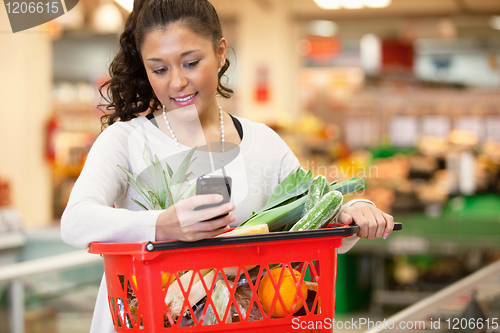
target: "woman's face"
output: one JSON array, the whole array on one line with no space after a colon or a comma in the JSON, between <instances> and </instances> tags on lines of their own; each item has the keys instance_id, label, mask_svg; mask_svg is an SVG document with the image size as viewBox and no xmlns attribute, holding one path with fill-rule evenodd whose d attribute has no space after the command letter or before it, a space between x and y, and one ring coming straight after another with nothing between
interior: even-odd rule
<instances>
[{"instance_id":1,"label":"woman's face","mask_svg":"<svg viewBox=\"0 0 500 333\"><path fill-rule=\"evenodd\" d=\"M194 104L199 115L208 108L217 109L215 94L218 83L218 71L221 61L225 61L227 43L224 38L219 41L216 53L211 40L193 32L181 24L172 24L165 30L161 29L153 30L146 35L141 49L142 57L149 81L156 95L167 111Z\"/></svg>"}]
</instances>

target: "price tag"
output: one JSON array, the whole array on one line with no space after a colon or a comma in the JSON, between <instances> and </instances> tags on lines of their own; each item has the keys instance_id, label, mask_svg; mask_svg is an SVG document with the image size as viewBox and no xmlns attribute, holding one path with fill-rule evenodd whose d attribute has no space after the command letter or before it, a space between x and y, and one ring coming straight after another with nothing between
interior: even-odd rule
<instances>
[{"instance_id":1,"label":"price tag","mask_svg":"<svg viewBox=\"0 0 500 333\"><path fill-rule=\"evenodd\" d=\"M389 134L391 142L394 146L401 147L412 147L415 145L417 137L417 121L416 117L412 116L395 116L390 120L389 129Z\"/></svg>"},{"instance_id":2,"label":"price tag","mask_svg":"<svg viewBox=\"0 0 500 333\"><path fill-rule=\"evenodd\" d=\"M429 136L447 137L450 131L451 126L450 121L447 117L443 116L427 116L422 119L422 135Z\"/></svg>"},{"instance_id":3,"label":"price tag","mask_svg":"<svg viewBox=\"0 0 500 333\"><path fill-rule=\"evenodd\" d=\"M455 128L458 129L472 132L476 134L480 143L485 137L485 128L483 120L479 117L475 116L462 116L457 119L455 123Z\"/></svg>"},{"instance_id":4,"label":"price tag","mask_svg":"<svg viewBox=\"0 0 500 333\"><path fill-rule=\"evenodd\" d=\"M500 117L496 116L492 116L487 118L486 125L486 129L487 137L490 138L494 139L495 141L500 142Z\"/></svg>"}]
</instances>

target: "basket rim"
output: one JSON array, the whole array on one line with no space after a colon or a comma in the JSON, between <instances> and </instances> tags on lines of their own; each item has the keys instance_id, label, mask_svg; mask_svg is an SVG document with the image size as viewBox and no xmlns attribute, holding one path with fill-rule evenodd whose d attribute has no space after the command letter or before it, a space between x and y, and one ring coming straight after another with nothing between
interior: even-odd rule
<instances>
[{"instance_id":1,"label":"basket rim","mask_svg":"<svg viewBox=\"0 0 500 333\"><path fill-rule=\"evenodd\" d=\"M248 244L263 243L273 241L280 241L309 238L342 237L342 238L354 235L359 232L359 228L356 224L349 226L289 232L277 232L262 234L226 237L216 237L192 242L188 242L176 240L155 242L123 243L108 243L92 242L89 247L89 253L98 254L121 254L125 253L132 254L142 254L155 251L183 249L218 246L241 244Z\"/></svg>"}]
</instances>

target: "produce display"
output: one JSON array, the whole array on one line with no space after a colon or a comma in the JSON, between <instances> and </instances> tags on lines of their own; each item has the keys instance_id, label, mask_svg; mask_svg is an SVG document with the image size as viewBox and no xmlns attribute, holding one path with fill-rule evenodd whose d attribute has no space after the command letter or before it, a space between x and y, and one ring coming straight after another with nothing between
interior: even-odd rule
<instances>
[{"instance_id":1,"label":"produce display","mask_svg":"<svg viewBox=\"0 0 500 333\"><path fill-rule=\"evenodd\" d=\"M170 327L180 321L180 326L193 326L195 320L206 325L213 325L224 319L226 323L239 321L240 316L254 320L261 320L263 314L255 304L250 308L249 304L257 297L266 315L270 315L277 318L297 313L304 306L309 294L317 292L317 284L313 281L307 281L304 275L308 273L302 262L263 265L251 265L244 267L226 267L222 270L208 269L196 271L185 271L173 273L163 273L162 278L163 287L166 291L165 302L169 310L164 317L164 327ZM364 189L364 182L360 179L355 178L339 183L335 181L330 184L322 174L312 179L312 173L299 168L276 187L265 206L254 213L236 228L216 237L236 237L244 235L256 235L271 232L295 232L323 228L335 219L342 204L344 194ZM150 176L156 186L151 186L143 177L131 174L122 168L130 179L129 184L139 192L145 203L134 201L144 209L161 209L191 195L193 191L189 188L183 192L178 187L187 178L192 155L192 151L186 157L175 175L167 164L167 173L155 156L154 161L145 154L146 165L151 167ZM137 322L137 310L140 305L130 282L127 287L128 293L127 302L134 322ZM117 304L127 327L132 327L131 319L124 312L124 305ZM211 302L207 301L207 290L211 290ZM237 304L229 300L232 293ZM131 279L136 284L135 276Z\"/></svg>"}]
</instances>

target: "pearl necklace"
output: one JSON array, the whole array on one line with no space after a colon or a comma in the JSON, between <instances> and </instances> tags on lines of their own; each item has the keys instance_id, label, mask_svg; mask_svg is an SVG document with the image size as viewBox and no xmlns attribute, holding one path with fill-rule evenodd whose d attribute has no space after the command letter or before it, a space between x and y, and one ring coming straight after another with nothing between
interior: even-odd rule
<instances>
[{"instance_id":1,"label":"pearl necklace","mask_svg":"<svg viewBox=\"0 0 500 333\"><path fill-rule=\"evenodd\" d=\"M221 150L224 154L225 150L224 144L225 142L225 135L223 117L222 108L220 105L219 107L221 134L221 140L222 148ZM180 150L181 148L177 138L174 133L167 118L165 110L165 106L163 104L163 116L167 126L174 140L179 148Z\"/></svg>"}]
</instances>

